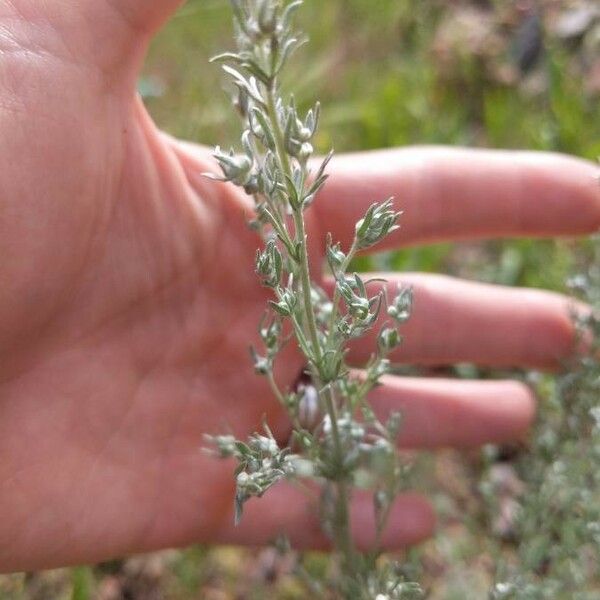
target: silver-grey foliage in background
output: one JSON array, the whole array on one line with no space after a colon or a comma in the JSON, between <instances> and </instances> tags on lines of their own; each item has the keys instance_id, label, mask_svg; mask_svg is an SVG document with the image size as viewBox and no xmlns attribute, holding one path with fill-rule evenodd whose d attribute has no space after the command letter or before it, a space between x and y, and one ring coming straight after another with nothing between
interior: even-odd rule
<instances>
[{"instance_id":1,"label":"silver-grey foliage in background","mask_svg":"<svg viewBox=\"0 0 600 600\"><path fill-rule=\"evenodd\" d=\"M380 562L380 549L361 555L354 546L350 531L349 502L357 485L372 491L378 541L382 534L391 506L404 483L406 468L395 449L401 418L393 414L386 423L379 420L366 399L369 392L390 369L388 353L402 341L396 327L409 318L412 295L406 289L388 303L383 294L370 295L365 282L358 274L346 275L355 253L378 243L397 227L398 216L390 200L374 204L356 225L353 245L345 250L328 235L326 257L336 284L333 299L316 285L311 275L304 215L327 180L326 170L331 154L311 173L309 166L320 115L320 104L300 115L293 98L284 99L279 90L279 74L294 51L305 42L293 29L293 15L302 2L277 0L232 0L238 50L215 57L238 89L235 103L244 123L240 152L216 150L214 155L224 173L219 179L238 185L254 198L256 215L253 224L266 242L256 257L256 272L262 284L274 293L258 331L265 347L251 350L257 374L267 378L274 393L289 414L294 430L287 448L280 448L268 428L243 442L227 436L212 438L219 456L238 459L235 519L241 519L245 501L261 496L282 479L310 479L322 489L320 513L323 530L331 538L336 566L329 581L310 588L354 600L396 600L422 597L418 585L405 580L399 567L387 561ZM274 377L274 364L290 333L304 356L311 384L297 389L282 389ZM344 361L348 343L374 327L387 309L388 320L379 330L378 341L362 379L353 374Z\"/></svg>"},{"instance_id":2,"label":"silver-grey foliage in background","mask_svg":"<svg viewBox=\"0 0 600 600\"><path fill-rule=\"evenodd\" d=\"M592 308L591 314L574 316L580 333L579 340L583 347L579 357L557 381L556 387L545 405L533 439L531 451L520 461L519 473L525 485L518 504L514 536L517 542L516 563L502 565L499 581L490 595L491 600L600 600L600 238L592 243L586 271L572 280L572 287Z\"/></svg>"}]
</instances>

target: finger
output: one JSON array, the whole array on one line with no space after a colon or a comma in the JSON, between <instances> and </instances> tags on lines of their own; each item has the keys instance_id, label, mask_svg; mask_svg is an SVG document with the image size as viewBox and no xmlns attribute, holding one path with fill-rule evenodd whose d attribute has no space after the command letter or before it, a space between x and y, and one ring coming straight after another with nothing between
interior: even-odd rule
<instances>
[{"instance_id":1,"label":"finger","mask_svg":"<svg viewBox=\"0 0 600 600\"><path fill-rule=\"evenodd\" d=\"M393 412L401 412L402 420L399 443L406 448L475 447L488 443L503 443L521 440L529 428L535 415L535 400L532 392L526 385L513 381L466 381L446 379L429 379L387 376L382 379L382 384L371 392L370 401L378 417L384 423Z\"/></svg>"},{"instance_id":2,"label":"finger","mask_svg":"<svg viewBox=\"0 0 600 600\"><path fill-rule=\"evenodd\" d=\"M387 283L375 282L368 286L370 295L384 289L391 300L402 287L413 286L414 302L411 318L400 328L405 342L390 356L394 360L406 363L439 365L471 362L484 366L555 369L575 351L576 332L570 315L572 308L584 312L586 308L558 294L539 290L506 287L465 281L441 275L410 274L394 275L386 274ZM376 345L377 326L360 340L352 344L349 359L354 365L364 364ZM381 324L387 319L384 308L380 317ZM330 292L333 286L330 280L327 284Z\"/></svg>"},{"instance_id":3,"label":"finger","mask_svg":"<svg viewBox=\"0 0 600 600\"><path fill-rule=\"evenodd\" d=\"M340 156L333 160L329 168L330 179L313 206L318 230L330 233L347 247L351 243L355 224L364 214L371 203L394 196L396 208L405 212L400 219L401 228L374 250L437 241L513 236L547 236L580 234L595 231L600 225L600 187L597 180L599 171L597 166L579 159L548 153L518 152L423 147Z\"/></svg>"},{"instance_id":4,"label":"finger","mask_svg":"<svg viewBox=\"0 0 600 600\"><path fill-rule=\"evenodd\" d=\"M322 531L318 514L318 500L288 483L278 485L268 492L263 498L250 500L246 504L241 522L237 527L232 522L226 525L217 536L217 542L253 546L267 545L281 535L286 535L295 549L321 550L330 549L331 543ZM426 499L416 493L406 493L398 497L392 509L387 527L382 537L382 545L389 550L399 549L419 542L432 535L435 524L435 517L432 509ZM373 549L375 542L375 523L372 498L369 494L363 492L354 494L351 505L352 536L358 548L362 550Z\"/></svg>"}]
</instances>

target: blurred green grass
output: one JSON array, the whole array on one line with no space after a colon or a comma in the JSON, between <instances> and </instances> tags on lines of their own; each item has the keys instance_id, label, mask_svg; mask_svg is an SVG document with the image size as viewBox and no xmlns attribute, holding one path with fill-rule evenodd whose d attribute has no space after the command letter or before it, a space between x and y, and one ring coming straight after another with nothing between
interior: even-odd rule
<instances>
[{"instance_id":1,"label":"blurred green grass","mask_svg":"<svg viewBox=\"0 0 600 600\"><path fill-rule=\"evenodd\" d=\"M506 7L517 3L496 2L499 8L480 24L483 41L477 55L470 51L471 35L462 22L448 20L454 9L469 2L394 0L307 0L299 16L300 26L311 38L287 73L288 88L293 89L300 106L306 109L318 98L325 108L317 146L323 153L332 147L339 152L418 144L442 144L559 151L593 159L600 155L600 116L597 99L584 94L583 75L572 68L572 52L550 39L535 76L544 80L544 90L532 92L517 79L508 85L490 71L510 68L511 14ZM236 145L240 123L231 108L218 66L206 64L209 56L232 46L229 4L223 0L191 0L158 36L151 50L142 85L150 90L157 81L161 96L147 98L148 107L159 124L176 136L207 144ZM569 248L550 242L495 242L487 244L486 255L493 265L476 276L507 284L537 285L561 290L569 265ZM469 276L452 258L452 245L440 245L411 249L360 263L362 268L389 267L401 270L451 270ZM486 50L486 34L499 50ZM454 31L449 40L444 38L444 30ZM498 37L508 40L504 47Z\"/></svg>"},{"instance_id":2,"label":"blurred green grass","mask_svg":"<svg viewBox=\"0 0 600 600\"><path fill-rule=\"evenodd\" d=\"M567 152L590 159L600 156L600 115L598 98L586 92L585 72L578 68L578 48L566 46L547 36L546 51L534 73L522 79L511 62L511 45L519 23L514 2L488 1L488 10L464 24L458 12L473 10L483 2L421 0L307 0L299 18L301 28L308 33L312 42L301 51L287 75L301 107L308 108L318 97L325 109L317 146L323 153L333 146L339 152L416 144L440 144L532 149ZM193 548L140 563L128 561L43 574L18 575L0 578L0 600L42 600L60 598L76 600L161 599L173 600L247 598L301 599L300 591L286 577L275 586L264 587L264 555L220 549ZM240 125L232 110L218 66L208 64L208 57L231 46L230 8L226 0L190 0L154 41L139 87L157 124L175 136L208 144L235 145ZM361 267L445 272L510 285L538 286L561 291L574 262L574 241L495 240L476 244L441 244L404 250L361 261ZM441 535L435 543L435 554L445 565L434 565L440 584L430 575L434 598L482 599L487 579L481 559L480 524L474 516L469 530ZM481 44L473 48L472 23L479 23ZM438 503L444 513L462 512L443 498ZM318 572L323 566L316 557L311 568Z\"/></svg>"}]
</instances>

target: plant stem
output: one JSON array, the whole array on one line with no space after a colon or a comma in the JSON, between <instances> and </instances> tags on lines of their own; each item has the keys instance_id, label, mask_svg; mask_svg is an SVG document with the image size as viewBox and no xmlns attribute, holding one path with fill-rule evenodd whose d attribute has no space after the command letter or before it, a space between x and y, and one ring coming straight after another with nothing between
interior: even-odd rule
<instances>
[{"instance_id":1,"label":"plant stem","mask_svg":"<svg viewBox=\"0 0 600 600\"><path fill-rule=\"evenodd\" d=\"M319 395L323 398L326 410L330 419L335 455L335 461L341 473L343 461L343 449L339 431L337 409L332 390L329 386L322 387L319 374L323 358L311 296L311 286L310 267L307 247L305 226L302 206L293 211L293 216L297 242L300 242L300 262L299 267L306 324L313 351L313 357L318 371L314 374ZM343 474L336 482L337 490L335 524L335 543L338 550L343 556L343 568L348 576L354 575L355 553L351 537L348 505L349 497L347 486ZM277 157L283 171L291 180L293 174L291 164L285 148L282 130L277 113L275 97L276 82L267 91L267 107L275 139ZM291 185L288 180L287 186Z\"/></svg>"},{"instance_id":2,"label":"plant stem","mask_svg":"<svg viewBox=\"0 0 600 600\"><path fill-rule=\"evenodd\" d=\"M271 389L273 393L281 404L285 407L285 398L279 387L276 382L272 370L269 370L267 374L267 379L269 383Z\"/></svg>"},{"instance_id":3,"label":"plant stem","mask_svg":"<svg viewBox=\"0 0 600 600\"><path fill-rule=\"evenodd\" d=\"M293 215L296 234L296 241L300 243L301 250L300 263L300 275L307 328L312 347L314 360L319 365L322 361L322 355L314 311L312 305L309 262L306 241L306 235L302 208L295 210ZM267 91L267 102L269 115L275 138L277 157L284 173L291 179L293 174L289 158L285 150L283 136L276 108L274 88L275 84Z\"/></svg>"}]
</instances>

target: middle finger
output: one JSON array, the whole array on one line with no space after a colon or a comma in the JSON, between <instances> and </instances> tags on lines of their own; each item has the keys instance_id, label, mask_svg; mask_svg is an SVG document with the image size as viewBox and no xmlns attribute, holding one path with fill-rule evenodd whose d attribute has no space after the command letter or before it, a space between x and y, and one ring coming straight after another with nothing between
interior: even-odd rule
<instances>
[{"instance_id":1,"label":"middle finger","mask_svg":"<svg viewBox=\"0 0 600 600\"><path fill-rule=\"evenodd\" d=\"M471 362L483 366L555 369L574 352L576 338L575 329L571 315L572 310L585 311L585 307L559 294L540 290L507 287L466 281L441 275L407 273L401 275L385 274L386 283L374 282L367 287L372 295L383 289L391 300L401 287L413 287L414 305L411 317L400 329L405 341L391 356L392 360L405 363L432 365L439 365ZM351 344L349 363L356 365L364 364L374 350L379 327L375 327L364 337ZM382 309L380 325L388 318ZM326 285L331 290L333 284L330 280Z\"/></svg>"}]
</instances>

